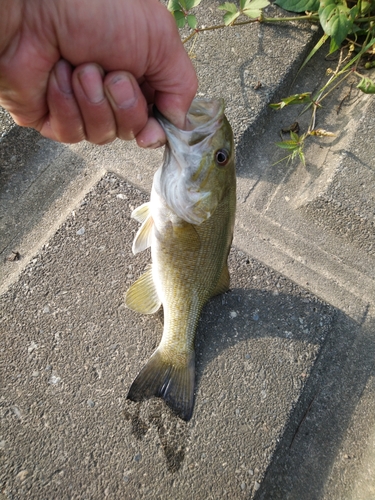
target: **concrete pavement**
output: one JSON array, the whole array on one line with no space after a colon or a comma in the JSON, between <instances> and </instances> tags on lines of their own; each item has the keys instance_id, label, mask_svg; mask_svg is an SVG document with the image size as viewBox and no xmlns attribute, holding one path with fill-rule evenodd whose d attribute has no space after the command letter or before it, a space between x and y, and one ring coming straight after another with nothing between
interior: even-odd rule
<instances>
[{"instance_id":1,"label":"concrete pavement","mask_svg":"<svg viewBox=\"0 0 375 500\"><path fill-rule=\"evenodd\" d=\"M32 131L15 127L3 112L0 146L1 176L1 368L2 372L1 499L33 498L141 498L367 499L375 498L375 389L374 385L375 219L375 101L353 90L347 100L348 87L335 90L319 115L319 125L337 135L309 142L305 164L274 163L286 154L275 147L280 131L297 119L303 127L307 119L293 109L275 113L267 105L290 93L319 89L320 77L332 63L319 54L300 75L293 89L288 88L318 34L314 29L293 23L286 26L254 26L202 34L195 45L193 55L200 82L199 96L224 96L237 145L238 198L235 237L230 257L231 291L211 301L203 312L197 335L197 389L194 416L188 424L180 421L158 400L135 404L125 400L131 381L158 343L162 329L160 315L144 317L123 307L123 294L148 263L147 253L134 257L130 248L138 224L130 219L131 210L148 199L153 173L161 162L162 151L143 151L120 141L104 147L54 144ZM206 24L216 22L216 2L211 2ZM21 260L7 260L15 250Z\"/></svg>"}]
</instances>

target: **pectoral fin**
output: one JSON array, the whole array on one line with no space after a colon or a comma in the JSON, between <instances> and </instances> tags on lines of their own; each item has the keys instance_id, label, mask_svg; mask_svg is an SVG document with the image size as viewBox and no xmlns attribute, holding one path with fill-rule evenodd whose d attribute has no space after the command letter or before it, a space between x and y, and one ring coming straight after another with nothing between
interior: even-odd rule
<instances>
[{"instance_id":1,"label":"pectoral fin","mask_svg":"<svg viewBox=\"0 0 375 500\"><path fill-rule=\"evenodd\" d=\"M230 282L230 278L227 263L225 263L221 275L217 284L211 296L212 297L228 291Z\"/></svg>"},{"instance_id":2,"label":"pectoral fin","mask_svg":"<svg viewBox=\"0 0 375 500\"><path fill-rule=\"evenodd\" d=\"M160 308L161 304L153 279L152 272L152 268L150 268L135 282L133 284L126 293L125 298L125 305L129 308L137 312L145 314L153 314Z\"/></svg>"},{"instance_id":3,"label":"pectoral fin","mask_svg":"<svg viewBox=\"0 0 375 500\"><path fill-rule=\"evenodd\" d=\"M142 225L136 234L135 238L133 242L132 249L133 253L136 254L148 248L151 244L152 232L154 223L152 217L149 215L144 221Z\"/></svg>"},{"instance_id":4,"label":"pectoral fin","mask_svg":"<svg viewBox=\"0 0 375 500\"><path fill-rule=\"evenodd\" d=\"M142 224L147 218L150 214L150 202L147 202L134 209L130 217L134 219L138 222Z\"/></svg>"}]
</instances>

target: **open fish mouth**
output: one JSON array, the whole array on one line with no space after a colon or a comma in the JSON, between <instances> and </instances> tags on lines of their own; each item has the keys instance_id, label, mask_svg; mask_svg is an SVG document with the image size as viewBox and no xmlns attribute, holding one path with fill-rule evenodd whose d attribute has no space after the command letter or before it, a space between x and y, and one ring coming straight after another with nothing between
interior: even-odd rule
<instances>
[{"instance_id":1,"label":"open fish mouth","mask_svg":"<svg viewBox=\"0 0 375 500\"><path fill-rule=\"evenodd\" d=\"M179 128L174 125L166 118L162 115L155 105L153 109L154 116L162 126L165 132L170 146L174 145L177 138L179 142L178 146L181 148L182 144L189 148L201 142L216 131L222 122L224 114L224 99L195 99L192 104L187 114L187 128L184 130Z\"/></svg>"},{"instance_id":2,"label":"open fish mouth","mask_svg":"<svg viewBox=\"0 0 375 500\"><path fill-rule=\"evenodd\" d=\"M158 191L173 211L185 221L194 224L200 224L211 216L218 202L217 196L209 190L202 189L210 172L210 155L213 149L212 141L215 134L222 125L224 117L224 103L222 99L201 100L197 99L193 101L192 105L187 115L188 130L179 129L168 120L154 107L154 115L164 129L168 141L165 149L164 160L159 179Z\"/></svg>"}]
</instances>

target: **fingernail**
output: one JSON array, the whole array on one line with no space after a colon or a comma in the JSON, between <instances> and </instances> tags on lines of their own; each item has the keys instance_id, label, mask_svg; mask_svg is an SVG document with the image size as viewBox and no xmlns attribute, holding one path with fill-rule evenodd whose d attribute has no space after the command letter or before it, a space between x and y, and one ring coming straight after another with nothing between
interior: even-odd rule
<instances>
[{"instance_id":1,"label":"fingernail","mask_svg":"<svg viewBox=\"0 0 375 500\"><path fill-rule=\"evenodd\" d=\"M78 79L81 85L82 89L86 96L89 101L94 104L100 103L104 99L103 86L103 82L101 73L98 67L91 65L93 66L87 66L78 73Z\"/></svg>"},{"instance_id":2,"label":"fingernail","mask_svg":"<svg viewBox=\"0 0 375 500\"><path fill-rule=\"evenodd\" d=\"M61 92L68 94L72 94L72 86L71 81L72 69L69 63L65 60L61 60L56 63L55 68L55 76L57 84Z\"/></svg>"},{"instance_id":3,"label":"fingernail","mask_svg":"<svg viewBox=\"0 0 375 500\"><path fill-rule=\"evenodd\" d=\"M126 109L131 107L135 105L136 99L136 95L132 83L129 78L125 75L116 75L107 83L106 87L112 99L116 105L121 108Z\"/></svg>"},{"instance_id":4,"label":"fingernail","mask_svg":"<svg viewBox=\"0 0 375 500\"><path fill-rule=\"evenodd\" d=\"M145 147L148 149L156 149L164 145L159 141L156 142L151 144L150 144Z\"/></svg>"}]
</instances>

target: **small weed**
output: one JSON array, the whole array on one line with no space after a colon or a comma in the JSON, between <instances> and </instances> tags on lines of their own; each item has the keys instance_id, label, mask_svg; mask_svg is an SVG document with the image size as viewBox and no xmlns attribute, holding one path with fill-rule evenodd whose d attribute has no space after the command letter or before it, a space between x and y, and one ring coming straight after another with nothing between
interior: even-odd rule
<instances>
[{"instance_id":1,"label":"small weed","mask_svg":"<svg viewBox=\"0 0 375 500\"><path fill-rule=\"evenodd\" d=\"M367 94L375 94L375 82L358 70L360 62L362 72L375 67L375 0L276 0L275 5L298 15L290 17L267 18L262 10L271 2L267 0L240 0L239 5L228 1L217 7L224 12L223 24L199 28L196 16L190 10L200 4L202 0L169 0L168 8L174 16L178 27L182 28L188 25L192 31L182 42L186 43L204 31L220 29L228 29L232 26L242 26L256 22L263 23L283 23L291 21L296 21L320 24L324 33L307 57L301 67L299 72L321 47L329 43L329 54L339 51L339 59L335 69L330 71L327 83L313 95L309 92L289 96L284 98L278 103L269 105L274 109L279 110L287 106L298 104L305 104L304 111L311 110L311 119L307 131L300 135L295 131L290 131L290 139L277 143L278 147L288 150L289 154L284 159L291 161L298 157L305 165L304 147L305 141L309 136L330 136L335 135L327 131L315 127L317 110L321 107L321 102L339 85L351 75L355 75L359 80L357 88Z\"/></svg>"}]
</instances>

